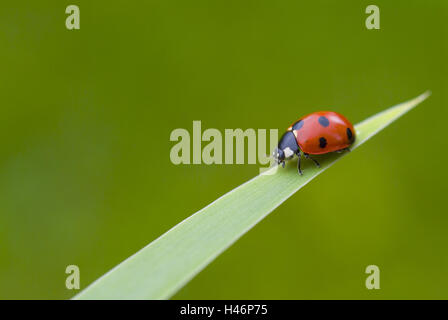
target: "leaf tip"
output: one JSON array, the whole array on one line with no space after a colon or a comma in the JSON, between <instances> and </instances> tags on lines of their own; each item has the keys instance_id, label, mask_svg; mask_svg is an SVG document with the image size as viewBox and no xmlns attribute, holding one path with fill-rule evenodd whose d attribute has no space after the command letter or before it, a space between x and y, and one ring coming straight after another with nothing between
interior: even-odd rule
<instances>
[{"instance_id":1,"label":"leaf tip","mask_svg":"<svg viewBox=\"0 0 448 320\"><path fill-rule=\"evenodd\" d=\"M420 101L422 101L426 99L430 96L432 95L432 91L428 89L428 90L421 94L418 98L420 98Z\"/></svg>"}]
</instances>

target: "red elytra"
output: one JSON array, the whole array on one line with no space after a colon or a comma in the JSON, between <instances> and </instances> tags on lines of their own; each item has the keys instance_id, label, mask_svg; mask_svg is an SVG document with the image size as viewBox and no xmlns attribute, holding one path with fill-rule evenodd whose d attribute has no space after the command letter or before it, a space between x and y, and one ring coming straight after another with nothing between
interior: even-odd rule
<instances>
[{"instance_id":1,"label":"red elytra","mask_svg":"<svg viewBox=\"0 0 448 320\"><path fill-rule=\"evenodd\" d=\"M355 139L355 131L352 124L341 114L331 111L320 111L318 112L314 112L303 117L291 125L287 130L292 131L302 152L315 155L338 151L345 149L352 145Z\"/></svg>"}]
</instances>

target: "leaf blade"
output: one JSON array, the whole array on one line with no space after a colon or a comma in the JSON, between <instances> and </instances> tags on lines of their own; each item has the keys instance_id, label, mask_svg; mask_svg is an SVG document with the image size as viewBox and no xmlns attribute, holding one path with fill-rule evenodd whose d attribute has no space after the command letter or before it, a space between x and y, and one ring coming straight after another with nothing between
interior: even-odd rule
<instances>
[{"instance_id":1,"label":"leaf blade","mask_svg":"<svg viewBox=\"0 0 448 320\"><path fill-rule=\"evenodd\" d=\"M118 265L77 295L73 299L166 299L170 297L224 251L283 202L317 176L343 157L344 153L339 155L331 154L323 158L320 169L310 166L304 168L305 174L299 177L294 165L288 165L285 170L279 170L276 174L270 175L273 168L232 190L178 224L135 254ZM431 92L426 92L418 97L385 110L355 125L357 136L355 144L351 147L352 151L427 98Z\"/></svg>"}]
</instances>

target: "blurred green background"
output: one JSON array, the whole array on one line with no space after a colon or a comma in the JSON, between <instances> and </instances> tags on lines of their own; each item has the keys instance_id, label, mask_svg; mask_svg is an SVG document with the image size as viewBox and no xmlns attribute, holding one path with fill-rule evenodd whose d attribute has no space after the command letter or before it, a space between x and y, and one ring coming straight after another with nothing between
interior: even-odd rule
<instances>
[{"instance_id":1,"label":"blurred green background","mask_svg":"<svg viewBox=\"0 0 448 320\"><path fill-rule=\"evenodd\" d=\"M68 299L76 293L65 288L65 266L75 264L80 267L82 288L185 218L258 173L257 165L173 165L170 161L170 132L177 127L191 129L193 120L202 120L202 128L277 128L282 131L301 115L320 109L331 109L343 113L354 123L431 88L432 97L297 193L212 263L176 295L176 299L213 299L448 298L448 219L446 207L447 69L448 1L269 1L265 0L121 1L17 1L0 2L0 135L0 299ZM65 28L65 7L76 3L81 9L81 30L71 32ZM366 290L364 268L373 263L381 269L381 290ZM365 9L371 3L380 7L381 30L367 30Z\"/></svg>"}]
</instances>

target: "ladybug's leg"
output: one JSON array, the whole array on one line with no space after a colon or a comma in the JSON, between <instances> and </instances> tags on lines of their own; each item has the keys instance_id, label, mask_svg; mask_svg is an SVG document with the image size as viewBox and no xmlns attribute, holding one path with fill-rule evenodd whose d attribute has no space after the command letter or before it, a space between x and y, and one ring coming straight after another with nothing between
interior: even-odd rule
<instances>
[{"instance_id":1,"label":"ladybug's leg","mask_svg":"<svg viewBox=\"0 0 448 320\"><path fill-rule=\"evenodd\" d=\"M314 162L317 167L320 168L320 165L318 161L313 158L309 156L309 154L304 153L305 158L310 159Z\"/></svg>"},{"instance_id":2,"label":"ladybug's leg","mask_svg":"<svg viewBox=\"0 0 448 320\"><path fill-rule=\"evenodd\" d=\"M301 153L299 149L296 153L298 157L298 172L301 176L303 174L301 168Z\"/></svg>"}]
</instances>

